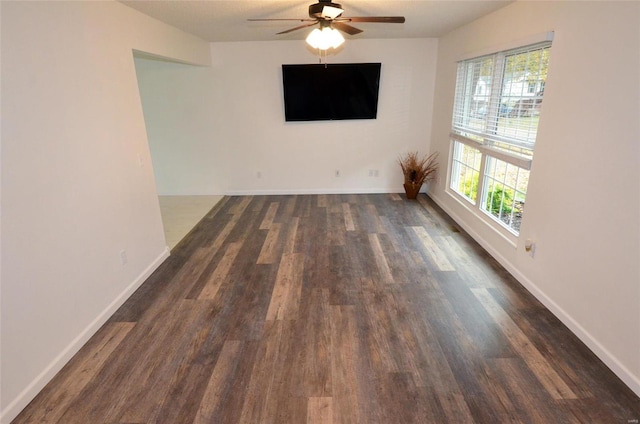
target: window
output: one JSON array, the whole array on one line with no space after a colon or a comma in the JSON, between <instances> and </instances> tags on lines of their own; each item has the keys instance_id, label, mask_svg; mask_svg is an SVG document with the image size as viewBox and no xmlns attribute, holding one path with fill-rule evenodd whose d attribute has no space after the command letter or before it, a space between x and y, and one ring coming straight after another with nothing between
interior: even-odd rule
<instances>
[{"instance_id":1,"label":"window","mask_svg":"<svg viewBox=\"0 0 640 424\"><path fill-rule=\"evenodd\" d=\"M551 43L545 42L526 47L497 53L459 62L458 67L451 135L452 144L450 189L495 223L518 235L526 198L526 194L548 68Z\"/></svg>"},{"instance_id":2,"label":"window","mask_svg":"<svg viewBox=\"0 0 640 424\"><path fill-rule=\"evenodd\" d=\"M480 151L470 146L460 143L455 143L452 164L452 179L451 188L475 205L477 194L477 185L479 180L481 160L482 156Z\"/></svg>"},{"instance_id":3,"label":"window","mask_svg":"<svg viewBox=\"0 0 640 424\"><path fill-rule=\"evenodd\" d=\"M487 195L483 197L482 209L491 214L494 219L498 220L510 228L519 233L520 221L523 210L529 176L529 170L514 165L487 155L487 162L485 170L485 190Z\"/></svg>"}]
</instances>

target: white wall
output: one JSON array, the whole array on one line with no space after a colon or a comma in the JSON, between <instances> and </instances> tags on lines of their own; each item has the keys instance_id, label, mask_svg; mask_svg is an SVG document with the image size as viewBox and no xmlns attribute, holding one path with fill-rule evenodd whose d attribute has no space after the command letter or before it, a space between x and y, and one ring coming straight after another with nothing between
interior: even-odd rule
<instances>
[{"instance_id":1,"label":"white wall","mask_svg":"<svg viewBox=\"0 0 640 424\"><path fill-rule=\"evenodd\" d=\"M166 158L174 158L180 180L171 180L169 171L158 169L159 189L165 194L400 191L402 180L395 158L404 150L437 150L447 155L456 59L463 55L546 30L556 31L521 239L533 237L539 246L534 260L484 225L444 192L442 184L432 190L433 197L557 314L638 393L640 385L640 267L638 107L638 3L519 2L437 40L351 40L331 62L379 61L383 63L379 116L375 121L287 123L283 122L280 64L317 62L300 41L207 44L114 2L1 2L2 79L1 216L1 422L9 421L161 260L166 253L131 49L135 49L206 66L214 56L212 69L146 61L139 62L138 71L151 141ZM165 139L160 126L163 118L173 118ZM119 250L127 249L128 265L120 265ZM379 169L380 178L368 178L368 169ZM341 169L342 177L334 178L334 169Z\"/></svg>"},{"instance_id":2,"label":"white wall","mask_svg":"<svg viewBox=\"0 0 640 424\"><path fill-rule=\"evenodd\" d=\"M436 39L409 40L348 40L338 54L329 57L329 63L350 62L382 62L378 115L376 120L286 123L283 111L281 65L291 63L318 63L318 57L300 41L212 43L213 67L209 69L142 60L136 61L158 188L160 194L216 194L346 192L402 192L402 175L396 161L400 153L416 149L425 154L429 149L437 48ZM379 177L369 177L369 170L379 170ZM341 178L334 177L335 170L340 170Z\"/></svg>"},{"instance_id":3,"label":"white wall","mask_svg":"<svg viewBox=\"0 0 640 424\"><path fill-rule=\"evenodd\" d=\"M214 80L211 68L194 66L136 57L135 62L158 193L162 195L194 195L225 194L227 174L226 159L226 141L217 136L214 113L217 94L214 88Z\"/></svg>"},{"instance_id":4,"label":"white wall","mask_svg":"<svg viewBox=\"0 0 640 424\"><path fill-rule=\"evenodd\" d=\"M117 2L1 2L2 62L2 158L1 191L2 196L1 343L1 422L9 422L167 255L135 73L132 48L195 63L210 63L209 44L153 20ZM119 251L126 250L128 264L121 265Z\"/></svg>"},{"instance_id":5,"label":"white wall","mask_svg":"<svg viewBox=\"0 0 640 424\"><path fill-rule=\"evenodd\" d=\"M430 191L437 202L469 231L558 316L640 396L640 153L639 149L640 83L640 2L604 2L518 2L461 28L440 39L437 72L432 148L447 156L457 60L472 52L482 51L553 29L555 34L522 228L516 249L444 191L444 181ZM529 257L523 249L523 239L532 238L537 244L535 258Z\"/></svg>"}]
</instances>

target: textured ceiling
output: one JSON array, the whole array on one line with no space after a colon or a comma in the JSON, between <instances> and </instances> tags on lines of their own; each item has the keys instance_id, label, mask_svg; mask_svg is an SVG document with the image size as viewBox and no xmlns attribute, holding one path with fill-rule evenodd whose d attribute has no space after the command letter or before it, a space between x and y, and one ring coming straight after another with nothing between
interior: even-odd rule
<instances>
[{"instance_id":1,"label":"textured ceiling","mask_svg":"<svg viewBox=\"0 0 640 424\"><path fill-rule=\"evenodd\" d=\"M247 18L308 18L308 5L316 0L299 1L283 0L235 0L229 1L207 0L121 0L121 2L143 13L208 41L255 41L304 39L310 29L305 29L282 35L276 33L302 24L296 21L286 22L248 22ZM439 1L425 0L405 0L401 1L389 0L333 0L343 5L344 17L355 16L406 16L406 22L402 24L358 23L353 25L365 31L355 36L344 35L348 38L411 38L438 37L462 25L509 4L512 0L487 1L481 0L464 1L460 0Z\"/></svg>"}]
</instances>

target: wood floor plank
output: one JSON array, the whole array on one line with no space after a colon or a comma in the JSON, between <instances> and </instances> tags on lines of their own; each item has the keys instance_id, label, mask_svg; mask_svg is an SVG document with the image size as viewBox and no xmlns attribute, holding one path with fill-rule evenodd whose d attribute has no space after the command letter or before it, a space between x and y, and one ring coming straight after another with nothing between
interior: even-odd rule
<instances>
[{"instance_id":1,"label":"wood floor plank","mask_svg":"<svg viewBox=\"0 0 640 424\"><path fill-rule=\"evenodd\" d=\"M244 196L240 198L240 201L235 204L234 205L229 211L229 213L236 215L242 215L247 208L251 203L253 199L253 196Z\"/></svg>"},{"instance_id":2,"label":"wood floor plank","mask_svg":"<svg viewBox=\"0 0 640 424\"><path fill-rule=\"evenodd\" d=\"M300 197L298 196L287 196L284 202L284 206L280 214L278 214L278 222L283 222L283 223L287 222L291 218L292 218L294 213L297 208L297 204Z\"/></svg>"},{"instance_id":3,"label":"wood floor plank","mask_svg":"<svg viewBox=\"0 0 640 424\"><path fill-rule=\"evenodd\" d=\"M274 423L285 422L302 423L306 421L308 396L295 391L295 383L299 375L303 372L304 364L299 345L304 327L303 323L299 320L285 320L283 324L283 336L281 344L281 354L274 370L275 376L272 392L272 396L269 402L268 415L267 419Z\"/></svg>"},{"instance_id":4,"label":"wood floor plank","mask_svg":"<svg viewBox=\"0 0 640 424\"><path fill-rule=\"evenodd\" d=\"M443 408L445 419L443 422L460 423L469 423L474 422L474 420L470 410L461 391L455 392L444 392L436 394L439 405Z\"/></svg>"},{"instance_id":5,"label":"wood floor plank","mask_svg":"<svg viewBox=\"0 0 640 424\"><path fill-rule=\"evenodd\" d=\"M260 225L259 229L263 230L267 230L270 229L276 214L279 206L279 202L272 202L269 207L267 212Z\"/></svg>"},{"instance_id":6,"label":"wood floor plank","mask_svg":"<svg viewBox=\"0 0 640 424\"><path fill-rule=\"evenodd\" d=\"M405 284L415 280L416 276L411 268L413 261L410 255L403 252L399 252L394 249L393 242L393 237L390 237L388 233L378 234L377 237L385 259L389 268L393 282L397 284Z\"/></svg>"},{"instance_id":7,"label":"wood floor plank","mask_svg":"<svg viewBox=\"0 0 640 424\"><path fill-rule=\"evenodd\" d=\"M412 310L426 322L434 335L450 370L454 375L455 383L448 381L446 374L442 376L447 385L442 387L439 399L450 399L449 394L462 393L472 418L471 422L510 422L504 407L490 390L490 385L484 373L484 356L473 338L458 316L459 312L466 305L458 305L455 297L448 296L440 289L439 284L431 286L427 297L411 285L406 288L413 290L407 294L411 299L415 299L420 308ZM433 372L433 365L428 369Z\"/></svg>"},{"instance_id":8,"label":"wood floor plank","mask_svg":"<svg viewBox=\"0 0 640 424\"><path fill-rule=\"evenodd\" d=\"M283 321L268 321L264 336L261 342L260 351L253 366L250 383L246 389L246 396L239 422L244 423L253 423L272 422L269 418L269 402L272 401L272 393L274 384L274 380L277 376L276 372L278 363L282 354L282 345Z\"/></svg>"},{"instance_id":9,"label":"wood floor plank","mask_svg":"<svg viewBox=\"0 0 640 424\"><path fill-rule=\"evenodd\" d=\"M246 214L238 215L233 215L231 219L214 240L209 251L201 262L194 264L195 272L183 281L192 283L189 293L185 298L192 299L196 299L201 294L204 287L210 278L210 274L214 272L220 261L225 259L225 253L231 243L236 243L239 248L245 247L245 251L252 251L246 248L245 241L249 240L253 243L257 242L253 239L260 237L261 233L256 230L255 213L247 212ZM237 203L242 202L234 198L230 203L229 208L237 208ZM248 210L250 205L246 205L241 210ZM261 203L259 200L254 203Z\"/></svg>"},{"instance_id":10,"label":"wood floor plank","mask_svg":"<svg viewBox=\"0 0 640 424\"><path fill-rule=\"evenodd\" d=\"M479 261L471 258L472 253L464 249L458 241L451 236L443 236L438 239L440 248L445 253L445 257L450 258L450 262L454 263L459 276L463 277L463 280L471 287L490 288L495 286L492 280L485 271L485 267L477 265Z\"/></svg>"},{"instance_id":11,"label":"wood floor plank","mask_svg":"<svg viewBox=\"0 0 640 424\"><path fill-rule=\"evenodd\" d=\"M364 310L367 329L367 338L361 341L368 346L368 352L371 361L375 369L379 369L385 373L402 372L402 368L399 364L399 358L394 354L396 353L394 344L397 340L396 330L390 317L387 311L389 307L387 297L383 294L379 288L375 288L375 282L363 278L362 284L374 288L367 290L365 289L362 294Z\"/></svg>"},{"instance_id":12,"label":"wood floor plank","mask_svg":"<svg viewBox=\"0 0 640 424\"><path fill-rule=\"evenodd\" d=\"M414 313L411 307L405 307L412 301L399 294L395 294L388 302L392 305L388 310L393 319L398 337L393 343L399 345L402 355L399 355L399 369L403 372L410 373L416 386L427 386L439 393L458 393L459 389L452 372L432 329ZM396 297L400 297L399 301Z\"/></svg>"},{"instance_id":13,"label":"wood floor plank","mask_svg":"<svg viewBox=\"0 0 640 424\"><path fill-rule=\"evenodd\" d=\"M528 421L535 423L544 424L552 422L556 422L561 419L556 413L557 408L551 397L545 393L538 390L531 390L536 384L535 377L530 371L524 361L519 358L499 358L487 361L486 371L493 381L500 382L492 386L505 405L509 405L510 415L523 422ZM527 408L532 402L540 406L536 408Z\"/></svg>"},{"instance_id":14,"label":"wood floor plank","mask_svg":"<svg viewBox=\"0 0 640 424\"><path fill-rule=\"evenodd\" d=\"M272 264L278 262L278 249L283 248L279 244L280 231L282 224L279 223L271 225L266 237L259 256L257 260L257 264Z\"/></svg>"},{"instance_id":15,"label":"wood floor plank","mask_svg":"<svg viewBox=\"0 0 640 424\"><path fill-rule=\"evenodd\" d=\"M500 331L496 331L496 325L493 319L463 279L459 278L458 273L443 272L436 273L439 289L446 299L454 299L456 317L467 332L469 338L474 345L479 355L490 358L499 357L516 357L517 353L510 343L508 338Z\"/></svg>"},{"instance_id":16,"label":"wood floor plank","mask_svg":"<svg viewBox=\"0 0 640 424\"><path fill-rule=\"evenodd\" d=\"M225 342L215 367L208 383L206 391L199 405L194 424L208 424L214 421L216 411L220 410L223 406L225 390L228 390L228 385L231 384L234 369L238 364L239 354L242 342L233 340Z\"/></svg>"},{"instance_id":17,"label":"wood floor plank","mask_svg":"<svg viewBox=\"0 0 640 424\"><path fill-rule=\"evenodd\" d=\"M296 202L295 207L291 214L292 217L304 218L308 218L310 216L312 208L315 208L317 204L317 196L296 196Z\"/></svg>"},{"instance_id":18,"label":"wood floor plank","mask_svg":"<svg viewBox=\"0 0 640 424\"><path fill-rule=\"evenodd\" d=\"M291 254L296 252L296 244L298 235L299 217L292 217L287 225L287 230L284 242L283 254Z\"/></svg>"},{"instance_id":19,"label":"wood floor plank","mask_svg":"<svg viewBox=\"0 0 640 424\"><path fill-rule=\"evenodd\" d=\"M179 253L171 256L128 300L109 320L113 322L125 321L134 322L145 320L154 320L156 315L165 308L171 308L174 303L185 297L194 297L184 293L190 293L201 278L205 278L207 270L218 253L228 234L235 226L237 219L234 217L225 224L223 230L215 237L215 242L211 243L207 240L203 240L202 245L192 250L192 254L181 258ZM189 243L182 243L182 247L189 248ZM234 202L228 202L230 206Z\"/></svg>"},{"instance_id":20,"label":"wood floor plank","mask_svg":"<svg viewBox=\"0 0 640 424\"><path fill-rule=\"evenodd\" d=\"M632 422L640 417L640 399L595 356L588 348L423 193L413 202L398 194L228 196L211 211L171 253L169 257L16 419L15 424L53 422L61 424L302 423L554 423L603 423Z\"/></svg>"},{"instance_id":21,"label":"wood floor plank","mask_svg":"<svg viewBox=\"0 0 640 424\"><path fill-rule=\"evenodd\" d=\"M163 311L164 315L162 320L156 319L151 326L143 322L133 327L128 336L120 345L128 355L117 350L110 356L101 370L90 382L62 416L59 423L104 422L146 422L153 413L154 408L160 405L169 389L168 384L179 365L183 353L189 350L190 342L198 334L193 331L209 315L210 309L209 305L200 304L197 308L194 300L181 300L171 308ZM114 387L119 388L112 393Z\"/></svg>"},{"instance_id":22,"label":"wood floor plank","mask_svg":"<svg viewBox=\"0 0 640 424\"><path fill-rule=\"evenodd\" d=\"M200 421L207 417L206 423L240 423L242 410L247 396L247 389L251 381L252 368L245 365L254 363L259 351L259 342L254 340L249 341L229 340L238 344L221 347L220 354L216 357L225 360L219 364L216 360L214 366L219 368L208 374L202 375L201 379L206 379L206 390L201 398L201 402L196 408L196 417L200 410L204 408ZM205 396L208 397L205 404ZM232 358L231 353L235 354Z\"/></svg>"},{"instance_id":23,"label":"wood floor plank","mask_svg":"<svg viewBox=\"0 0 640 424\"><path fill-rule=\"evenodd\" d=\"M323 194L317 196L317 206L322 208L326 208L328 204L327 197L328 199L328 196Z\"/></svg>"},{"instance_id":24,"label":"wood floor plank","mask_svg":"<svg viewBox=\"0 0 640 424\"><path fill-rule=\"evenodd\" d=\"M300 396L306 396L310 398L325 398L331 396L333 392L331 365L331 335L329 293L328 289L313 288L305 305L305 311L307 315L302 332L298 340L302 344L303 348L301 352L300 369L296 379L292 383L292 392Z\"/></svg>"},{"instance_id":25,"label":"wood floor plank","mask_svg":"<svg viewBox=\"0 0 640 424\"><path fill-rule=\"evenodd\" d=\"M227 224L225 225L223 229L219 234L214 241L212 245L213 249L219 249L223 244L226 240L229 235L234 229L242 214L234 214Z\"/></svg>"},{"instance_id":26,"label":"wood floor plank","mask_svg":"<svg viewBox=\"0 0 640 424\"><path fill-rule=\"evenodd\" d=\"M364 210L365 208L366 215L369 222L369 232L373 232L378 234L382 234L386 233L386 229L382 223L380 214L378 210L374 204L366 204Z\"/></svg>"},{"instance_id":27,"label":"wood floor plank","mask_svg":"<svg viewBox=\"0 0 640 424\"><path fill-rule=\"evenodd\" d=\"M392 284L395 282L386 258L382 248L380 242L379 238L377 234L369 234L369 242L374 255L375 261L377 266L379 277L381 282L388 284Z\"/></svg>"},{"instance_id":28,"label":"wood floor plank","mask_svg":"<svg viewBox=\"0 0 640 424\"><path fill-rule=\"evenodd\" d=\"M162 355L154 354L147 358L142 358L127 379L127 384L122 387L124 395L119 408L113 410L112 417L117 419L121 422L147 422L158 416L159 410L169 395L175 377L183 364L184 359L196 354L198 348L192 349L192 342L199 334L193 330L200 328L210 315L211 303L185 299L178 303L172 324L163 335L164 340L154 347L163 351ZM195 410L188 411L193 414Z\"/></svg>"},{"instance_id":29,"label":"wood floor plank","mask_svg":"<svg viewBox=\"0 0 640 424\"><path fill-rule=\"evenodd\" d=\"M353 306L332 306L330 310L331 334L331 356L333 391L333 422L337 424L359 422L359 405L357 381L355 352L357 351L355 335L355 310Z\"/></svg>"},{"instance_id":30,"label":"wood floor plank","mask_svg":"<svg viewBox=\"0 0 640 424\"><path fill-rule=\"evenodd\" d=\"M402 339L405 345L402 351L409 352L413 355L412 364L408 369L417 375L416 384L430 387L433 392L437 395L447 417L455 422L473 422L460 387L441 344L441 342L429 321L420 318L420 307L428 307L429 303L420 301L419 293L415 289L401 294L402 298L398 302L407 306L407 312L403 311L397 315L405 317ZM434 292L433 303L447 306L448 302L437 285L431 285L430 290ZM449 315L450 319L457 323L456 315ZM445 312L454 312L445 308Z\"/></svg>"},{"instance_id":31,"label":"wood floor plank","mask_svg":"<svg viewBox=\"0 0 640 424\"><path fill-rule=\"evenodd\" d=\"M343 210L344 220L346 231L355 231L355 227L353 218L351 214L351 209L349 203L343 203L342 206Z\"/></svg>"},{"instance_id":32,"label":"wood floor plank","mask_svg":"<svg viewBox=\"0 0 640 424\"><path fill-rule=\"evenodd\" d=\"M406 373L388 373L378 377L380 381L378 388L381 394L381 398L385 405L385 422L392 423L436 423L443 422L444 416L442 409L437 403L432 400L432 394L427 388L423 387L419 388L413 385L412 377Z\"/></svg>"},{"instance_id":33,"label":"wood floor plank","mask_svg":"<svg viewBox=\"0 0 640 424\"><path fill-rule=\"evenodd\" d=\"M343 246L345 243L345 237L347 233L345 233L345 223L342 208L342 204L337 205L333 205L335 210L330 207L327 211L327 229L325 235L329 245Z\"/></svg>"},{"instance_id":34,"label":"wood floor plank","mask_svg":"<svg viewBox=\"0 0 640 424\"><path fill-rule=\"evenodd\" d=\"M249 249L236 259L232 280L227 282L222 285L216 300L216 305L221 308L219 316L216 316L216 327L217 333L214 348L222 341L229 340L261 340L263 336L265 319L278 270L276 266L270 265L255 265L255 259L260 249L260 244L245 244Z\"/></svg>"},{"instance_id":35,"label":"wood floor plank","mask_svg":"<svg viewBox=\"0 0 640 424\"><path fill-rule=\"evenodd\" d=\"M618 423L618 422L635 424L640 421L640 416L636 413L629 414L612 408L603 408L604 400L597 398L586 398L582 399L558 400L553 406L564 413L569 417L568 421L574 423Z\"/></svg>"},{"instance_id":36,"label":"wood floor plank","mask_svg":"<svg viewBox=\"0 0 640 424\"><path fill-rule=\"evenodd\" d=\"M406 216L404 217L405 225L412 226L422 226L431 231L441 231L442 227L439 221L428 211L424 207L420 202L411 202L409 207L405 209Z\"/></svg>"},{"instance_id":37,"label":"wood floor plank","mask_svg":"<svg viewBox=\"0 0 640 424\"><path fill-rule=\"evenodd\" d=\"M302 287L302 281L304 262L304 255L292 253L282 256L274 288L266 318L268 320L297 319Z\"/></svg>"},{"instance_id":38,"label":"wood floor plank","mask_svg":"<svg viewBox=\"0 0 640 424\"><path fill-rule=\"evenodd\" d=\"M419 239L429 256L436 266L439 271L455 271L455 269L443 251L439 247L424 228L419 226L410 227Z\"/></svg>"},{"instance_id":39,"label":"wood floor plank","mask_svg":"<svg viewBox=\"0 0 640 424\"><path fill-rule=\"evenodd\" d=\"M82 391L101 369L107 359L135 325L135 323L123 322L119 323L107 323L96 335L74 358L74 366L65 368L52 383L65 387L65 390L52 390L52 385L48 386L41 394L37 402L33 402L27 413L12 422L18 424L24 422L57 423L65 412L71 403Z\"/></svg>"},{"instance_id":40,"label":"wood floor plank","mask_svg":"<svg viewBox=\"0 0 640 424\"><path fill-rule=\"evenodd\" d=\"M240 419L241 423L256 423L305 422L307 408L307 398L291 396L287 382L291 379L290 374L299 368L292 366L293 355L296 351L297 343L293 336L295 332L295 321L266 321L265 335L261 341L261 346L251 376L251 380L246 390L246 396Z\"/></svg>"},{"instance_id":41,"label":"wood floor plank","mask_svg":"<svg viewBox=\"0 0 640 424\"><path fill-rule=\"evenodd\" d=\"M230 243L227 248L222 259L218 264L214 271L208 279L198 298L199 300L208 299L214 299L221 285L226 279L235 259L239 252L242 246L242 242L236 242L234 243Z\"/></svg>"},{"instance_id":42,"label":"wood floor plank","mask_svg":"<svg viewBox=\"0 0 640 424\"><path fill-rule=\"evenodd\" d=\"M211 329L203 324L207 322L215 302L205 300L191 303L194 311L200 310L205 313L201 315L206 319L196 321L191 333L196 335L190 341L188 349L182 351L177 359L178 366L168 383L166 389L163 388L165 395L161 402L155 405L147 422L173 424L192 423L196 416L198 407L205 392L207 383L205 376L212 374L214 361L200 361L201 351L211 333Z\"/></svg>"},{"instance_id":43,"label":"wood floor plank","mask_svg":"<svg viewBox=\"0 0 640 424\"><path fill-rule=\"evenodd\" d=\"M429 202L427 196L418 196L418 202L425 210L428 215L430 220L435 223L435 227L445 228L450 227L451 222L449 218L445 216L445 214L438 212L433 202Z\"/></svg>"},{"instance_id":44,"label":"wood floor plank","mask_svg":"<svg viewBox=\"0 0 640 424\"><path fill-rule=\"evenodd\" d=\"M512 344L515 349L522 355L522 359L527 363L531 370L536 376L540 382L554 399L574 399L577 397L568 386L548 363L540 353L508 315L504 312L486 289L472 289L473 292L490 314Z\"/></svg>"},{"instance_id":45,"label":"wood floor plank","mask_svg":"<svg viewBox=\"0 0 640 424\"><path fill-rule=\"evenodd\" d=\"M311 397L308 401L307 417L306 424L333 424L333 399L330 397Z\"/></svg>"},{"instance_id":46,"label":"wood floor plank","mask_svg":"<svg viewBox=\"0 0 640 424\"><path fill-rule=\"evenodd\" d=\"M342 212L342 205L343 201L342 196L332 196L328 197L327 206L327 214L334 215L341 218ZM340 222L342 220L336 220L336 222Z\"/></svg>"},{"instance_id":47,"label":"wood floor plank","mask_svg":"<svg viewBox=\"0 0 640 424\"><path fill-rule=\"evenodd\" d=\"M385 234L390 241L394 252L399 253L404 253L412 247L410 239L403 239L401 234L396 229L394 225L391 221L388 216L381 216L380 219L381 223L385 230Z\"/></svg>"}]
</instances>

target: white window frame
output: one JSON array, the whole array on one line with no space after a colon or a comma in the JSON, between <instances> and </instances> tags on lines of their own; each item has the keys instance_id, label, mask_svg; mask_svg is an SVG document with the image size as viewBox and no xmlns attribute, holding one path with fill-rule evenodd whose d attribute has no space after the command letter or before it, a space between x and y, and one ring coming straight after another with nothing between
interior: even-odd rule
<instances>
[{"instance_id":1,"label":"white window frame","mask_svg":"<svg viewBox=\"0 0 640 424\"><path fill-rule=\"evenodd\" d=\"M492 216L490 212L484 210L483 196L486 196L485 189L486 179L485 172L488 156L529 171L531 170L534 144L498 136L492 133L490 141L485 138L483 133L472 131L467 127L459 131L455 124L455 115L457 111L453 110L452 129L450 133L450 149L448 166L446 192L461 204L494 229L515 247L519 234L509 226ZM459 193L451 187L454 155L455 142L462 143L480 151L481 157L477 191L475 202L470 201L467 197ZM466 57L460 61L483 57L490 54L494 55L491 96L499 96L503 84L502 71L505 56L528 46L549 44L553 39L553 32L548 32L541 35L532 37L529 42L518 45L514 45L502 49ZM529 151L531 155L521 155L493 147L492 144L496 141L501 141L513 146L517 146Z\"/></svg>"},{"instance_id":2,"label":"white window frame","mask_svg":"<svg viewBox=\"0 0 640 424\"><path fill-rule=\"evenodd\" d=\"M486 179L485 174L487 159L488 156L516 165L523 169L530 170L531 160L524 160L525 166L519 166L517 163L523 159L512 156L516 163L512 162L511 158L504 160L503 152L496 154L491 150L480 148L481 146L477 141L464 138L454 137L452 136L450 140L450 151L448 164L447 183L445 192L455 200L462 206L470 211L493 229L514 247L516 247L519 234L502 222L496 218L483 208L483 202L484 190ZM481 157L477 190L477 194L475 202L470 201L467 197L459 193L451 188L451 183L453 164L454 141L460 142L480 151Z\"/></svg>"}]
</instances>

